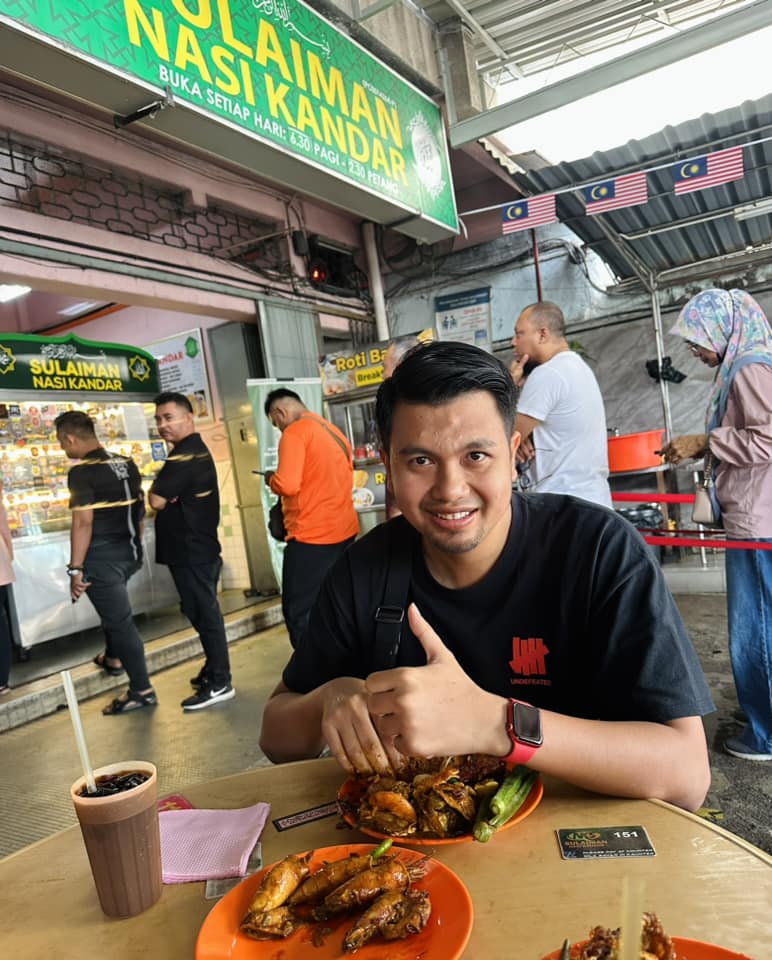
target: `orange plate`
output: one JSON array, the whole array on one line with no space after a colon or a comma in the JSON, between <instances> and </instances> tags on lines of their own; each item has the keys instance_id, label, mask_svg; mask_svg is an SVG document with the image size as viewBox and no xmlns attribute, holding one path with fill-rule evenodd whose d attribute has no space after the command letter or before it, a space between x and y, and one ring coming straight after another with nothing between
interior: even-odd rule
<instances>
[{"instance_id":1,"label":"orange plate","mask_svg":"<svg viewBox=\"0 0 772 960\"><path fill-rule=\"evenodd\" d=\"M320 946L313 945L313 925L302 927L288 938L261 941L250 938L240 932L239 926L263 877L272 864L241 882L215 905L203 923L196 942L195 960L304 960L338 960L352 955L342 950L343 937L354 921L351 916L316 926L332 929ZM378 938L355 952L357 960L450 960L458 959L467 945L473 923L473 907L469 893L459 877L444 864L428 858L426 875L412 885L416 888L428 891L432 902L432 913L426 928L419 934L398 941L388 942ZM310 865L313 871L324 862L370 851L375 844L350 844L315 849ZM423 858L417 851L392 847L407 864Z\"/></svg>"},{"instance_id":2,"label":"orange plate","mask_svg":"<svg viewBox=\"0 0 772 960\"><path fill-rule=\"evenodd\" d=\"M712 944L687 938L671 937L677 956L678 960L753 960L746 955ZM571 958L578 956L578 951L584 946L584 942L572 945ZM560 948L542 959L544 960L559 960L560 954Z\"/></svg>"},{"instance_id":3,"label":"orange plate","mask_svg":"<svg viewBox=\"0 0 772 960\"><path fill-rule=\"evenodd\" d=\"M344 805L358 806L364 789L364 781L354 778L349 778L342 785L338 793L338 799L341 803L341 815L344 821L364 834L375 838L384 839L391 836L371 829L358 826L357 816ZM537 777L531 790L524 803L516 814L496 832L507 830L530 815L540 802L543 795L543 785L541 777ZM434 846L473 841L472 832L449 838L437 838L404 836L392 837L397 843L413 846Z\"/></svg>"}]
</instances>

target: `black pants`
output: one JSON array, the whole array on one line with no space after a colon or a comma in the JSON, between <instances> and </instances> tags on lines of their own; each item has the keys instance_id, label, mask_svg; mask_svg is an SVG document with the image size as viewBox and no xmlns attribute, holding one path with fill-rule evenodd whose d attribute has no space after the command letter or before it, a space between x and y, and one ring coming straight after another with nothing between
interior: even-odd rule
<instances>
[{"instance_id":1,"label":"black pants","mask_svg":"<svg viewBox=\"0 0 772 960\"><path fill-rule=\"evenodd\" d=\"M109 655L120 659L129 677L129 688L136 692L145 690L151 687L146 665L143 642L134 623L127 587L128 580L138 568L136 560L114 561L113 562L86 558L84 576L90 584L86 594L100 618L108 643Z\"/></svg>"},{"instance_id":2,"label":"black pants","mask_svg":"<svg viewBox=\"0 0 772 960\"><path fill-rule=\"evenodd\" d=\"M205 669L208 685L214 689L219 689L231 683L229 657L224 622L217 598L217 585L222 564L220 560L213 563L184 566L171 564L169 568L181 600L181 610L197 631L206 657Z\"/></svg>"},{"instance_id":3,"label":"black pants","mask_svg":"<svg viewBox=\"0 0 772 960\"><path fill-rule=\"evenodd\" d=\"M7 604L8 598L8 585L0 585L0 688L8 685L12 656L12 634Z\"/></svg>"},{"instance_id":4,"label":"black pants","mask_svg":"<svg viewBox=\"0 0 772 960\"><path fill-rule=\"evenodd\" d=\"M336 544L313 544L303 543L293 539L288 541L284 551L282 573L282 610L293 649L298 646L307 626L311 610L327 572L348 546L354 541L355 536Z\"/></svg>"}]
</instances>

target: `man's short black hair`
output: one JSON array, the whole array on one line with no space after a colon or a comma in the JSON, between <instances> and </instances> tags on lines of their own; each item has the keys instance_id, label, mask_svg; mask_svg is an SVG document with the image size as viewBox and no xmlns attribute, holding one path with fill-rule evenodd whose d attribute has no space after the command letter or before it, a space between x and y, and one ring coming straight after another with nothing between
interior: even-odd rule
<instances>
[{"instance_id":1,"label":"man's short black hair","mask_svg":"<svg viewBox=\"0 0 772 960\"><path fill-rule=\"evenodd\" d=\"M54 423L57 433L62 432L69 435L74 435L82 439L90 439L95 437L95 431L94 422L90 416L84 412L80 411L68 411L59 414L55 419Z\"/></svg>"},{"instance_id":2,"label":"man's short black hair","mask_svg":"<svg viewBox=\"0 0 772 960\"><path fill-rule=\"evenodd\" d=\"M169 403L173 403L187 410L188 412L193 413L193 407L188 397L178 392L163 392L155 397L154 402L157 407Z\"/></svg>"},{"instance_id":3,"label":"man's short black hair","mask_svg":"<svg viewBox=\"0 0 772 960\"><path fill-rule=\"evenodd\" d=\"M270 410L273 403L278 400L284 398L291 398L303 404L303 402L300 396L293 391L286 388L278 388L271 391L267 396L264 403L264 411L266 416L270 416Z\"/></svg>"},{"instance_id":4,"label":"man's short black hair","mask_svg":"<svg viewBox=\"0 0 772 960\"><path fill-rule=\"evenodd\" d=\"M488 391L494 398L508 436L512 434L515 420L517 392L510 374L505 365L493 355L473 345L450 341L435 341L415 346L404 356L391 377L379 386L376 401L376 419L381 442L385 450L389 448L394 410L399 403L439 406L472 391Z\"/></svg>"}]
</instances>

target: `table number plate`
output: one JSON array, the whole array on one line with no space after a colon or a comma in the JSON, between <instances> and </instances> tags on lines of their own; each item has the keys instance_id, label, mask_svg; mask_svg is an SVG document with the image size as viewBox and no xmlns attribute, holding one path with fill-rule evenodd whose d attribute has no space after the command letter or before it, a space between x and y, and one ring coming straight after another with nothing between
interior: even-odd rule
<instances>
[{"instance_id":1,"label":"table number plate","mask_svg":"<svg viewBox=\"0 0 772 960\"><path fill-rule=\"evenodd\" d=\"M560 829L556 831L562 859L584 859L626 857L647 857L656 855L645 828L639 825L632 826L618 826Z\"/></svg>"}]
</instances>

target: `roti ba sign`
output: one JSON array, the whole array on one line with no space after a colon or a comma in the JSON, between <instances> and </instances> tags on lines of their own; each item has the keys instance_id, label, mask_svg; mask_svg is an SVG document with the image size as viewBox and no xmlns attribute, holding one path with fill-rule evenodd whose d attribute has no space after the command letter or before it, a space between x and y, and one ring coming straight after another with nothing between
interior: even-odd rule
<instances>
[{"instance_id":1,"label":"roti ba sign","mask_svg":"<svg viewBox=\"0 0 772 960\"><path fill-rule=\"evenodd\" d=\"M62 338L46 338L22 335L0 334L0 391L14 390L27 393L56 392L71 394L111 394L138 395L150 399L160 392L156 363L151 355L140 349L118 344L105 344L86 341L73 336Z\"/></svg>"},{"instance_id":2,"label":"roti ba sign","mask_svg":"<svg viewBox=\"0 0 772 960\"><path fill-rule=\"evenodd\" d=\"M12 0L4 5L7 15L58 41L56 45L171 92L176 102L184 101L326 171L457 232L457 219L441 112L432 101L299 0L57 0L55 17L39 0Z\"/></svg>"}]
</instances>

